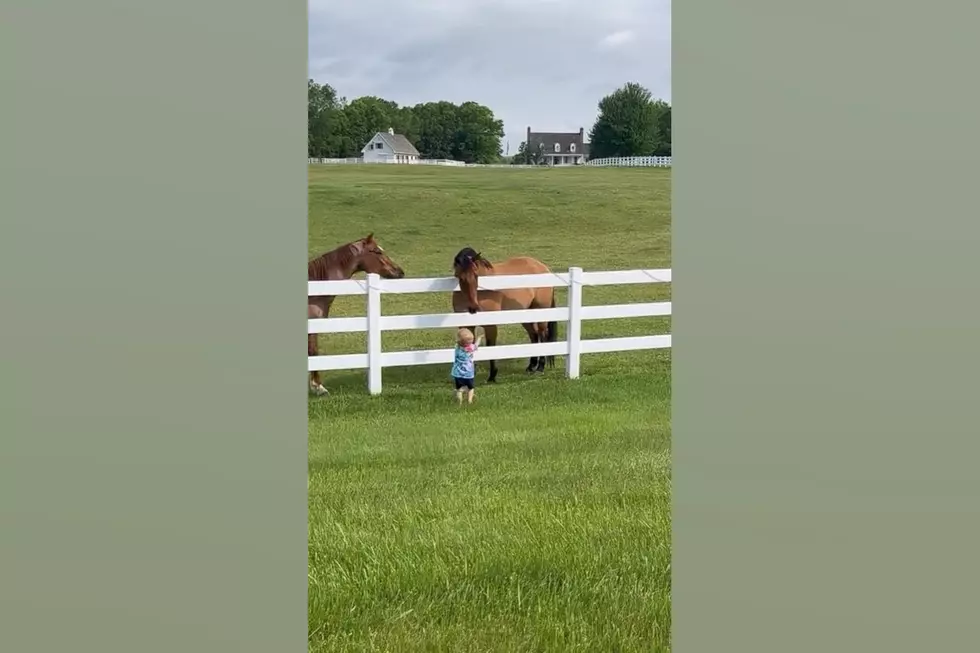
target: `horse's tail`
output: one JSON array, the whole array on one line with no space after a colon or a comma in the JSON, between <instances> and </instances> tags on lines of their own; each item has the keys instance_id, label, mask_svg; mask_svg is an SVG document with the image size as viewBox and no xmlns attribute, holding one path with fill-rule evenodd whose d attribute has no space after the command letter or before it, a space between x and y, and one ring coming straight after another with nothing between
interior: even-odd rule
<instances>
[{"instance_id":1,"label":"horse's tail","mask_svg":"<svg viewBox=\"0 0 980 653\"><path fill-rule=\"evenodd\" d=\"M546 342L555 342L557 339L557 321L551 321L547 323L546 338ZM552 291L552 296L550 305L551 309L556 307L556 298L553 288ZM554 367L555 361L555 356L551 355L546 358L550 367Z\"/></svg>"}]
</instances>

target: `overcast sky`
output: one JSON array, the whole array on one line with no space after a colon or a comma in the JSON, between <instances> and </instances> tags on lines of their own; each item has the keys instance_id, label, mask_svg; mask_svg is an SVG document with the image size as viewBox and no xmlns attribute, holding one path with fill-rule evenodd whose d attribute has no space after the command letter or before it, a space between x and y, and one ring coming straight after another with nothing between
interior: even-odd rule
<instances>
[{"instance_id":1,"label":"overcast sky","mask_svg":"<svg viewBox=\"0 0 980 653\"><path fill-rule=\"evenodd\" d=\"M671 0L309 0L309 75L318 82L328 83L349 100L362 95L376 95L403 105L442 100L458 102L473 100L490 107L504 122L506 133L502 146L515 153L528 125L535 131L589 131L595 119L599 99L630 80L648 87L655 97L671 101Z\"/></svg>"}]
</instances>

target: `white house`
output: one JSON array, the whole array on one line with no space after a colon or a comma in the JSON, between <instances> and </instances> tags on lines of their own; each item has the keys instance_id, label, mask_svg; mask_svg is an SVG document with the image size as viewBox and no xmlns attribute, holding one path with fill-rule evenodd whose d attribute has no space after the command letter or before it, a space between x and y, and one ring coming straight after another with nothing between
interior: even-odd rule
<instances>
[{"instance_id":1,"label":"white house","mask_svg":"<svg viewBox=\"0 0 980 653\"><path fill-rule=\"evenodd\" d=\"M417 163L420 157L419 152L404 135L394 133L393 129L389 128L387 132L377 132L361 150L364 163Z\"/></svg>"}]
</instances>

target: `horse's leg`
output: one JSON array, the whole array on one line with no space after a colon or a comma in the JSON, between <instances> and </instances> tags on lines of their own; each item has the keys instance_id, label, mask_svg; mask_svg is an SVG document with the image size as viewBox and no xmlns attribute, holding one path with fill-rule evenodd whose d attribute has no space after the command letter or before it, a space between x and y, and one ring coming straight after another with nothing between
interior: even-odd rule
<instances>
[{"instance_id":1,"label":"horse's leg","mask_svg":"<svg viewBox=\"0 0 980 653\"><path fill-rule=\"evenodd\" d=\"M540 341L538 335L536 327L538 325L531 323L522 324L528 335L531 344L535 344ZM539 366L539 357L535 356L531 356L526 371L529 374L535 372L537 367Z\"/></svg>"},{"instance_id":2,"label":"horse's leg","mask_svg":"<svg viewBox=\"0 0 980 653\"><path fill-rule=\"evenodd\" d=\"M319 371L312 371L310 378L310 391L317 395L325 395L329 393L322 384ZM320 305L311 303L308 307L308 319L316 319L326 317L327 311ZM308 334L308 356L318 356L318 334Z\"/></svg>"},{"instance_id":3,"label":"horse's leg","mask_svg":"<svg viewBox=\"0 0 980 653\"><path fill-rule=\"evenodd\" d=\"M557 335L557 320L552 319L537 324L539 336L539 342L544 342L551 343L556 341ZM535 303L541 308L556 308L556 300L554 288L545 288L538 290L535 294ZM554 355L548 355L539 357L537 372L544 372L546 363L554 367Z\"/></svg>"},{"instance_id":4,"label":"horse's leg","mask_svg":"<svg viewBox=\"0 0 980 653\"><path fill-rule=\"evenodd\" d=\"M487 346L493 346L496 344L498 325L487 325L483 327ZM487 379L487 383L495 383L498 370L496 360L489 360L490 370L489 375Z\"/></svg>"},{"instance_id":5,"label":"horse's leg","mask_svg":"<svg viewBox=\"0 0 980 653\"><path fill-rule=\"evenodd\" d=\"M537 323L534 325L537 332L537 342L544 343L548 341L547 336L547 323ZM543 373L545 369L545 364L548 357L543 355L538 357L535 372L539 373Z\"/></svg>"},{"instance_id":6,"label":"horse's leg","mask_svg":"<svg viewBox=\"0 0 980 653\"><path fill-rule=\"evenodd\" d=\"M543 343L547 342L547 323L541 322L523 324L532 343ZM543 356L532 357L527 369L527 373L539 373L544 372L547 356ZM540 291L535 291L532 295L527 308L534 309L538 309L549 308L548 304L539 294Z\"/></svg>"},{"instance_id":7,"label":"horse's leg","mask_svg":"<svg viewBox=\"0 0 980 653\"><path fill-rule=\"evenodd\" d=\"M319 371L312 371L310 378L310 391L318 395L322 395L328 393L321 383ZM312 357L318 355L317 334L308 334L308 356Z\"/></svg>"}]
</instances>

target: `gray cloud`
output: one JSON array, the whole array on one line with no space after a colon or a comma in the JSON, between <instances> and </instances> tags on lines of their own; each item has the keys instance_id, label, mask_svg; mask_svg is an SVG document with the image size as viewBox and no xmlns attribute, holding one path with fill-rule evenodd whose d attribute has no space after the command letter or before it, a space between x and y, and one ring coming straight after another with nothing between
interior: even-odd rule
<instances>
[{"instance_id":1,"label":"gray cloud","mask_svg":"<svg viewBox=\"0 0 980 653\"><path fill-rule=\"evenodd\" d=\"M309 0L309 75L318 81L328 83L349 99L372 94L406 105L435 100L463 101L474 100L490 107L504 122L511 153L515 152L527 125L539 131L588 131L595 119L598 99L630 80L649 87L654 96L670 101L671 75L671 8L669 0Z\"/></svg>"}]
</instances>

